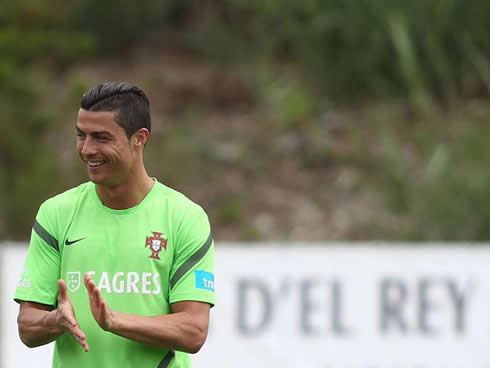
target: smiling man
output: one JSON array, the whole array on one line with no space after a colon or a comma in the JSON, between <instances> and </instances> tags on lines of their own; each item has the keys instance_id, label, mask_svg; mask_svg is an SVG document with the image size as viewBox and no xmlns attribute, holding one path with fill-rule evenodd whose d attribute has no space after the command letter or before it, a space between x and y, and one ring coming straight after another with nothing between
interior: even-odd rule
<instances>
[{"instance_id":1,"label":"smiling man","mask_svg":"<svg viewBox=\"0 0 490 368\"><path fill-rule=\"evenodd\" d=\"M208 218L202 208L178 192L162 184L147 174L142 154L151 132L149 102L143 91L127 83L111 82L93 88L83 95L76 125L78 153L87 170L90 181L47 200L41 205L35 220L23 273L14 298L20 304L18 322L20 339L30 348L56 341L52 367L163 367L178 368L191 366L188 354L198 352L207 338L210 308L214 305L214 247Z\"/></svg>"}]
</instances>

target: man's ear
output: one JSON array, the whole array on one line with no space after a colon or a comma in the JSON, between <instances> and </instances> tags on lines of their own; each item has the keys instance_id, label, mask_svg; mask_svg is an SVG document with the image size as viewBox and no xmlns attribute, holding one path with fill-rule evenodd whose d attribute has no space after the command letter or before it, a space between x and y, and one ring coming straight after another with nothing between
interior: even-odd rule
<instances>
[{"instance_id":1,"label":"man's ear","mask_svg":"<svg viewBox=\"0 0 490 368\"><path fill-rule=\"evenodd\" d=\"M133 144L137 147L144 147L144 146L149 138L149 133L148 129L144 128L142 128L135 132L131 138Z\"/></svg>"}]
</instances>

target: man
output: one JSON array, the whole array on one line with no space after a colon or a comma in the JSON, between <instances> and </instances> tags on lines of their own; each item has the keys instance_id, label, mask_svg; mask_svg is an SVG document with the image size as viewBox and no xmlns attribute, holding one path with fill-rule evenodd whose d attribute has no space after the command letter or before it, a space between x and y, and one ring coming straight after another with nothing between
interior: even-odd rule
<instances>
[{"instance_id":1,"label":"man","mask_svg":"<svg viewBox=\"0 0 490 368\"><path fill-rule=\"evenodd\" d=\"M93 88L83 95L76 125L78 154L87 168L90 181L47 200L41 205L34 224L24 270L14 298L20 304L18 322L20 339L31 348L56 340L52 367L165 367L178 368L191 366L188 354L199 351L207 336L210 307L214 305L214 248L207 216L203 210L184 196L149 177L144 167L143 152L151 131L149 103L143 91L127 83L111 82Z\"/></svg>"}]
</instances>

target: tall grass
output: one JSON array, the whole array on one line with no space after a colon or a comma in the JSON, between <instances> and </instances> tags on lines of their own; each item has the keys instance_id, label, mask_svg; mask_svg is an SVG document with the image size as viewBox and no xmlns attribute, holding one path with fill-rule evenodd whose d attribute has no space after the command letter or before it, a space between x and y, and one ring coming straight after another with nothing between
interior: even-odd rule
<instances>
[{"instance_id":1,"label":"tall grass","mask_svg":"<svg viewBox=\"0 0 490 368\"><path fill-rule=\"evenodd\" d=\"M309 77L319 88L333 96L348 98L378 96L376 97L408 96L418 103L425 103L429 97L446 98L461 94L470 95L488 92L489 83L490 33L490 2L483 0L476 1L453 0L309 0L300 2L291 0L234 0L232 7L243 28L254 34L252 46L255 55L287 56L294 62L301 64ZM248 14L248 19L238 16L238 10Z\"/></svg>"},{"instance_id":2,"label":"tall grass","mask_svg":"<svg viewBox=\"0 0 490 368\"><path fill-rule=\"evenodd\" d=\"M434 100L443 102L442 106L451 106L457 96L488 97L490 86L490 2L486 0L228 0L109 1L81 0L67 1L55 0L48 8L39 0L20 1L3 1L0 16L0 114L2 133L0 140L0 237L23 237L28 231L40 200L53 190L53 178L58 170L53 165L53 151L44 144L50 125L59 108L51 102L53 79L63 80L62 71L72 63L97 54L131 51L151 37L160 49L173 42L192 49L219 62L227 60L247 67L262 103L259 107L269 113L274 123L267 126L272 141L275 133L300 135L305 147L299 157L309 169L328 167L328 162L337 161L334 146L325 141L322 128L329 124L317 117L340 100L357 106L360 100L390 100L403 96L435 119L426 118L416 129L395 123L390 130L381 130L385 152L377 171L372 174L396 217L410 219L410 226L393 231L393 237L409 237L417 239L490 239L490 176L487 172L488 110L482 124L473 123L480 118L463 116L449 129L446 123L448 115L431 115ZM188 132L198 129L184 127L177 131L166 151L176 157L175 167L169 166L175 181L194 180L197 174L214 175L212 170L192 170L197 167L213 167L208 152L214 144ZM221 215L223 222L240 220L241 197L223 205ZM288 79L277 78L281 83L269 83L268 77L281 75L284 64L299 79L297 83L288 84ZM408 143L416 154L414 164L403 155ZM251 160L244 153L237 164L249 169ZM190 138L195 139L194 150L183 150ZM270 169L264 164L277 158L271 156L269 161L258 159L264 172ZM261 65L266 65L264 75L259 70Z\"/></svg>"},{"instance_id":3,"label":"tall grass","mask_svg":"<svg viewBox=\"0 0 490 368\"><path fill-rule=\"evenodd\" d=\"M29 233L39 202L50 194L56 186L57 181L52 179L58 172L53 160L56 147L48 147L45 140L49 129L53 128L52 121L54 111L58 108L53 98L58 92L51 86L43 90L41 86L46 83L49 67L61 69L80 56L90 53L93 43L90 35L66 31L66 4L62 1L54 1L51 7L46 7L41 1L27 0L20 2L2 2L2 12L0 16L0 205L0 238L16 239L23 238ZM43 107L42 101L47 102Z\"/></svg>"},{"instance_id":4,"label":"tall grass","mask_svg":"<svg viewBox=\"0 0 490 368\"><path fill-rule=\"evenodd\" d=\"M490 237L490 173L488 166L490 155L488 144L490 137L490 128L487 123L490 112L490 104L481 102L476 102L470 105L453 110L459 113L455 116L449 116L445 113L435 110L417 123L418 129L408 130L402 126L407 124L407 120L391 120L388 115L373 117L373 122L378 126L382 144L381 154L377 159L376 172L371 176L374 190L384 199L397 225L379 226L378 233L371 236L399 240L488 241Z\"/></svg>"}]
</instances>

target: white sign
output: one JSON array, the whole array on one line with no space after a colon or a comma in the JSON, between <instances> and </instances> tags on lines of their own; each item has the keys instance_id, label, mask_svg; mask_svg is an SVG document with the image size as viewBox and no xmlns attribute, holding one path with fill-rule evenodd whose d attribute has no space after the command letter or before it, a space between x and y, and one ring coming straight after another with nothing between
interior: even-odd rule
<instances>
[{"instance_id":1,"label":"white sign","mask_svg":"<svg viewBox=\"0 0 490 368\"><path fill-rule=\"evenodd\" d=\"M344 244L279 246L237 245L217 244L215 281L216 305L211 312L211 324L208 339L202 350L192 358L195 367L267 368L273 367L300 368L490 368L490 247L473 247L461 245L404 246L399 244L377 246ZM4 367L27 366L18 354L32 356L37 349L26 351L18 341L15 320L17 310L11 300L16 282L12 274L2 279L8 283L2 295L9 309L3 316L7 323L2 322L2 347L8 343L1 356ZM7 248L8 257L7 271L20 276L25 248ZM46 364L36 357L37 366L49 366L50 356Z\"/></svg>"},{"instance_id":2,"label":"white sign","mask_svg":"<svg viewBox=\"0 0 490 368\"><path fill-rule=\"evenodd\" d=\"M14 294L22 272L28 245L24 244L0 243L0 292L2 303L0 318L0 368L21 367L30 367L34 366L43 367L51 367L52 355L54 345L53 343L40 347L32 349L26 347L20 340L17 328L17 316L19 308L18 304L13 299Z\"/></svg>"},{"instance_id":3,"label":"white sign","mask_svg":"<svg viewBox=\"0 0 490 368\"><path fill-rule=\"evenodd\" d=\"M437 247L393 246L365 247L339 244L338 246L321 246L222 248L217 252L215 285L217 293L217 305L213 313L213 327L210 339L202 354L203 366L209 366L217 356L224 366L245 367L377 368L490 368L489 340L490 324L490 267L490 248L442 246Z\"/></svg>"}]
</instances>

